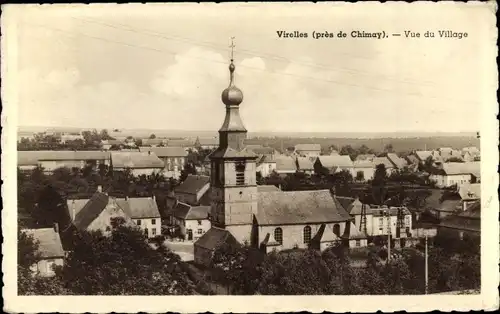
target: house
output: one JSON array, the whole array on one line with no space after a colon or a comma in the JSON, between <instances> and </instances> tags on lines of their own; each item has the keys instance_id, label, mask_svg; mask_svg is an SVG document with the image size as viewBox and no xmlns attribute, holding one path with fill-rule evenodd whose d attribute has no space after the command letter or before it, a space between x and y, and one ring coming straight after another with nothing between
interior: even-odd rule
<instances>
[{"instance_id":1,"label":"house","mask_svg":"<svg viewBox=\"0 0 500 314\"><path fill-rule=\"evenodd\" d=\"M283 175L296 173L297 169L296 161L295 161L294 157L290 156L279 156L275 158L276 163L276 167L275 172L280 175Z\"/></svg>"},{"instance_id":2,"label":"house","mask_svg":"<svg viewBox=\"0 0 500 314\"><path fill-rule=\"evenodd\" d=\"M218 139L217 137L201 138L198 137L195 142L194 145L195 148L200 149L214 149L218 147Z\"/></svg>"},{"instance_id":3,"label":"house","mask_svg":"<svg viewBox=\"0 0 500 314\"><path fill-rule=\"evenodd\" d=\"M462 200L462 210L465 211L469 208L471 204L473 204L481 199L481 184L479 183L469 183L461 185L458 188L458 193L460 196Z\"/></svg>"},{"instance_id":4,"label":"house","mask_svg":"<svg viewBox=\"0 0 500 314\"><path fill-rule=\"evenodd\" d=\"M142 145L146 147L148 146L151 147L156 147L164 145L167 141L166 139L156 138L152 139L150 138L146 138L141 140Z\"/></svg>"},{"instance_id":5,"label":"house","mask_svg":"<svg viewBox=\"0 0 500 314\"><path fill-rule=\"evenodd\" d=\"M141 152L153 152L157 157L163 161L164 165L164 169L163 173L166 177L170 178L171 177L177 179L180 177L181 173L185 166L188 153L184 148L180 147L140 147L139 150Z\"/></svg>"},{"instance_id":6,"label":"house","mask_svg":"<svg viewBox=\"0 0 500 314\"><path fill-rule=\"evenodd\" d=\"M179 226L180 235L184 239L188 241L196 241L206 233L210 229L211 225L209 218L210 206L191 206L185 203L178 202L172 213L173 220L173 224Z\"/></svg>"},{"instance_id":7,"label":"house","mask_svg":"<svg viewBox=\"0 0 500 314\"><path fill-rule=\"evenodd\" d=\"M480 238L481 230L481 205L479 201L472 203L467 210L462 212L447 216L446 218L442 219L438 227L438 235L452 238L462 240L466 238Z\"/></svg>"},{"instance_id":8,"label":"house","mask_svg":"<svg viewBox=\"0 0 500 314\"><path fill-rule=\"evenodd\" d=\"M262 177L266 177L270 176L273 172L276 172L277 167L277 163L275 158L274 155L262 155L258 157L256 171L258 174L259 172Z\"/></svg>"},{"instance_id":9,"label":"house","mask_svg":"<svg viewBox=\"0 0 500 314\"><path fill-rule=\"evenodd\" d=\"M415 150L414 155L418 160L420 163L424 163L429 157L433 157L432 151L416 151Z\"/></svg>"},{"instance_id":10,"label":"house","mask_svg":"<svg viewBox=\"0 0 500 314\"><path fill-rule=\"evenodd\" d=\"M295 145L295 152L298 156L307 157L315 157L320 156L321 152L321 145L319 144L299 144Z\"/></svg>"},{"instance_id":11,"label":"house","mask_svg":"<svg viewBox=\"0 0 500 314\"><path fill-rule=\"evenodd\" d=\"M353 162L353 170L352 175L355 180L359 181L363 181L372 180L374 176L375 170L375 165L372 160L366 159L364 160L357 160Z\"/></svg>"},{"instance_id":12,"label":"house","mask_svg":"<svg viewBox=\"0 0 500 314\"><path fill-rule=\"evenodd\" d=\"M184 149L193 148L195 147L194 141L187 139L168 139L166 143L166 146L173 147L183 147Z\"/></svg>"},{"instance_id":13,"label":"house","mask_svg":"<svg viewBox=\"0 0 500 314\"><path fill-rule=\"evenodd\" d=\"M165 166L162 160L158 158L156 154L152 152L134 152L112 151L111 154L111 165L114 172L122 172L126 170L126 169L130 169L133 176L145 175L149 175L163 172Z\"/></svg>"},{"instance_id":14,"label":"house","mask_svg":"<svg viewBox=\"0 0 500 314\"><path fill-rule=\"evenodd\" d=\"M321 156L317 157L314 165L316 173L320 173L326 169L329 173L339 172L343 170L350 172L352 174L354 171L353 163L349 155L330 155L328 156Z\"/></svg>"},{"instance_id":15,"label":"house","mask_svg":"<svg viewBox=\"0 0 500 314\"><path fill-rule=\"evenodd\" d=\"M388 159L396 169L401 170L408 166L408 162L404 159L399 157L397 154L393 153L388 153L387 156Z\"/></svg>"},{"instance_id":16,"label":"house","mask_svg":"<svg viewBox=\"0 0 500 314\"><path fill-rule=\"evenodd\" d=\"M54 266L63 266L64 264L65 253L63 249L59 233L58 225L56 223L53 228L30 229L22 230L26 235L31 236L38 245L37 253L39 254L39 260L31 267L32 273L45 277L55 277Z\"/></svg>"},{"instance_id":17,"label":"house","mask_svg":"<svg viewBox=\"0 0 500 314\"><path fill-rule=\"evenodd\" d=\"M126 224L131 226L135 224L122 207L118 203L116 198L109 196L99 190L89 199L67 199L67 206L71 224L78 230L93 231L101 231L104 235L108 235L112 230L113 219L117 218L121 218L125 220Z\"/></svg>"},{"instance_id":18,"label":"house","mask_svg":"<svg viewBox=\"0 0 500 314\"><path fill-rule=\"evenodd\" d=\"M117 147L120 148L124 145L124 141L116 139L114 140L102 140L101 142L101 146L103 150L109 150L113 147Z\"/></svg>"},{"instance_id":19,"label":"house","mask_svg":"<svg viewBox=\"0 0 500 314\"><path fill-rule=\"evenodd\" d=\"M181 202L194 206L199 205L203 200L203 198L209 196L210 182L210 177L201 175L188 175L186 179L178 186L175 189L175 195L177 199Z\"/></svg>"},{"instance_id":20,"label":"house","mask_svg":"<svg viewBox=\"0 0 500 314\"><path fill-rule=\"evenodd\" d=\"M383 236L388 235L389 230L388 226L390 223L390 229L391 235L400 238L409 237L412 229L412 216L410 211L405 207L381 207L362 203L358 198L350 202L345 200L342 202L351 216L354 218L353 224L360 232L364 232L365 226L361 224L363 209L366 214L366 236ZM401 214L403 219L403 224L399 231L397 227L398 214ZM342 197L337 197L337 199L342 199Z\"/></svg>"},{"instance_id":21,"label":"house","mask_svg":"<svg viewBox=\"0 0 500 314\"><path fill-rule=\"evenodd\" d=\"M430 211L436 218L440 219L457 212L462 208L461 201L459 195L450 195L446 196L442 190L435 189L431 191L431 195L426 198L425 201L424 209Z\"/></svg>"},{"instance_id":22,"label":"house","mask_svg":"<svg viewBox=\"0 0 500 314\"><path fill-rule=\"evenodd\" d=\"M366 160L373 161L374 158L376 158L376 155L372 154L361 154L356 157L355 161L362 161Z\"/></svg>"},{"instance_id":23,"label":"house","mask_svg":"<svg viewBox=\"0 0 500 314\"><path fill-rule=\"evenodd\" d=\"M373 164L375 165L375 169L378 165L383 164L385 167L387 175L389 175L396 170L395 166L392 163L388 158L389 157L377 157L373 159Z\"/></svg>"},{"instance_id":24,"label":"house","mask_svg":"<svg viewBox=\"0 0 500 314\"><path fill-rule=\"evenodd\" d=\"M146 237L153 238L156 236L161 235L161 216L154 196L152 197L143 197L139 198L133 197L127 197L123 199L116 199L117 205L122 208L127 215L138 227L142 229Z\"/></svg>"},{"instance_id":25,"label":"house","mask_svg":"<svg viewBox=\"0 0 500 314\"><path fill-rule=\"evenodd\" d=\"M328 190L298 191L259 191L257 184L256 171L258 155L245 149L247 133L239 114L239 107L243 100L243 92L233 84L235 65L231 62L229 67L230 75L230 84L222 93L221 97L225 107L226 116L219 132L219 147L210 155L211 167L211 195L210 214L211 228L194 243L195 263L209 265L214 251L223 244L234 246L248 245L266 252L274 250L278 251L297 248L309 248L321 250L338 242L350 242L352 234L354 242L359 238L355 231L349 233L352 217L334 199L334 195ZM277 173L292 173L296 171L295 159L289 156L277 158ZM296 147L304 155L319 154L320 149L313 147L308 148Z\"/></svg>"},{"instance_id":26,"label":"house","mask_svg":"<svg viewBox=\"0 0 500 314\"><path fill-rule=\"evenodd\" d=\"M56 169L64 167L72 169L72 168L76 168L80 169L85 167L90 166L96 169L102 164L109 165L110 163L110 155L108 152L98 151L37 151L36 153L38 161L38 165L44 169L44 172L51 173Z\"/></svg>"},{"instance_id":27,"label":"house","mask_svg":"<svg viewBox=\"0 0 500 314\"><path fill-rule=\"evenodd\" d=\"M461 185L467 183L472 183L480 181L480 162L451 162L443 164L442 169L437 170L435 173L430 176L430 179L436 182L436 186L441 187L450 187L456 185Z\"/></svg>"},{"instance_id":28,"label":"house","mask_svg":"<svg viewBox=\"0 0 500 314\"><path fill-rule=\"evenodd\" d=\"M304 157L298 156L296 161L297 165L297 172L301 172L309 175L314 174L314 163L312 159L311 161L311 157Z\"/></svg>"},{"instance_id":29,"label":"house","mask_svg":"<svg viewBox=\"0 0 500 314\"><path fill-rule=\"evenodd\" d=\"M38 158L41 152L37 151L18 151L17 156L18 162L17 164L19 169L24 172L33 170L34 169L38 166Z\"/></svg>"}]
</instances>

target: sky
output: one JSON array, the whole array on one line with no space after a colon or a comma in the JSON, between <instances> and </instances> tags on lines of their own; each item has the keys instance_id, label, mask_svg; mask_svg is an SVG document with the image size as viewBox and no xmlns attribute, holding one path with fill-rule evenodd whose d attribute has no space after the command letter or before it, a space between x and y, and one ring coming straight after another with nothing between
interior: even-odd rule
<instances>
[{"instance_id":1,"label":"sky","mask_svg":"<svg viewBox=\"0 0 500 314\"><path fill-rule=\"evenodd\" d=\"M244 100L240 107L243 121L248 131L307 132L458 132L479 130L481 113L486 98L482 96L495 80L486 60L492 53L485 41L492 41L491 22L480 8L438 10L404 3L391 6L363 3L363 6L343 5L300 5L274 4L263 8L262 4L190 5L87 5L70 7L50 5L26 7L17 14L18 122L20 126L58 126L96 128L144 128L174 130L216 130L223 124L225 108L219 97L229 81L230 38L234 36L235 83L244 92ZM385 39L357 38L310 38L313 31L327 31L337 34L341 29L349 34L353 29L368 32L404 33L406 29L423 34L427 31L449 30L469 33L467 38L460 39L390 37ZM309 32L309 38L278 38L279 30Z\"/></svg>"}]
</instances>

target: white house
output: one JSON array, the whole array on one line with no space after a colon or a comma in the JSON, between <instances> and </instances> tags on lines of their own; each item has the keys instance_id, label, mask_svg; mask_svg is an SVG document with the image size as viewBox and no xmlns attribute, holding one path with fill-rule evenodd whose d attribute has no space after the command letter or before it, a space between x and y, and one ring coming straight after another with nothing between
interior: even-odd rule
<instances>
[{"instance_id":1,"label":"white house","mask_svg":"<svg viewBox=\"0 0 500 314\"><path fill-rule=\"evenodd\" d=\"M275 172L278 174L283 175L296 173L297 169L297 166L295 160L292 156L279 156L275 158L276 162L276 167Z\"/></svg>"},{"instance_id":2,"label":"white house","mask_svg":"<svg viewBox=\"0 0 500 314\"><path fill-rule=\"evenodd\" d=\"M331 173L339 172L343 170L348 171L352 174L354 171L354 166L352 161L349 155L329 155L327 156L318 156L315 162L315 167L316 173L319 168L327 169Z\"/></svg>"},{"instance_id":3,"label":"white house","mask_svg":"<svg viewBox=\"0 0 500 314\"><path fill-rule=\"evenodd\" d=\"M38 244L38 248L39 258L36 264L34 264L31 268L34 274L46 277L55 277L54 266L63 266L65 254L62 245L57 224L52 228L30 229L22 230L27 236L32 236L34 241Z\"/></svg>"},{"instance_id":4,"label":"white house","mask_svg":"<svg viewBox=\"0 0 500 314\"><path fill-rule=\"evenodd\" d=\"M181 235L185 240L190 241L195 241L197 240L210 229L211 225L209 218L210 206L191 206L182 202L178 202L175 207L172 214L172 220L173 224L179 226L179 230Z\"/></svg>"},{"instance_id":5,"label":"white house","mask_svg":"<svg viewBox=\"0 0 500 314\"><path fill-rule=\"evenodd\" d=\"M161 234L161 217L154 195L153 197L133 198L127 197L123 199L117 199L116 202L132 220L138 227L142 229L146 237L152 238Z\"/></svg>"},{"instance_id":6,"label":"white house","mask_svg":"<svg viewBox=\"0 0 500 314\"><path fill-rule=\"evenodd\" d=\"M430 176L430 179L436 182L436 186L441 187L448 187L456 185L458 186L469 183L474 183L473 181L480 182L480 162L451 162L449 163L444 163L441 169L435 173Z\"/></svg>"},{"instance_id":7,"label":"white house","mask_svg":"<svg viewBox=\"0 0 500 314\"><path fill-rule=\"evenodd\" d=\"M146 175L150 175L156 173L160 173L164 171L164 162L158 158L156 154L152 152L142 152L130 151L126 152L120 151L112 151L111 154L111 165L114 172L122 172L129 168L133 176Z\"/></svg>"},{"instance_id":8,"label":"white house","mask_svg":"<svg viewBox=\"0 0 500 314\"><path fill-rule=\"evenodd\" d=\"M314 159L311 158L313 157L304 157L298 156L297 159L297 171L300 172L307 174L314 174Z\"/></svg>"}]
</instances>

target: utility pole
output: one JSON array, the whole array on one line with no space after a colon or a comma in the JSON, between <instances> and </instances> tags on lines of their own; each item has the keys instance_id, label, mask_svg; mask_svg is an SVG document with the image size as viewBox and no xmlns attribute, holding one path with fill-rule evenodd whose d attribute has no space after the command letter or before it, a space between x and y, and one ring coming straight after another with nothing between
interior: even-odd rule
<instances>
[{"instance_id":1,"label":"utility pole","mask_svg":"<svg viewBox=\"0 0 500 314\"><path fill-rule=\"evenodd\" d=\"M428 294L428 238L426 233L425 238L425 294Z\"/></svg>"},{"instance_id":2,"label":"utility pole","mask_svg":"<svg viewBox=\"0 0 500 314\"><path fill-rule=\"evenodd\" d=\"M388 221L387 226L388 224L388 254L387 261L389 262L391 258L391 224L390 209L388 208L386 212Z\"/></svg>"}]
</instances>

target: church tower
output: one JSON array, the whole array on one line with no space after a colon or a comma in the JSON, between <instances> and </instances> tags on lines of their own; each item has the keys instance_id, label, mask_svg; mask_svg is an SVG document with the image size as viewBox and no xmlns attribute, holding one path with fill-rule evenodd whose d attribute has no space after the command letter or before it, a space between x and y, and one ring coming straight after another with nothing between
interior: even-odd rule
<instances>
[{"instance_id":1,"label":"church tower","mask_svg":"<svg viewBox=\"0 0 500 314\"><path fill-rule=\"evenodd\" d=\"M239 242L251 244L253 217L257 210L256 160L258 156L244 149L244 143L247 133L239 113L239 107L243 100L243 92L235 86L234 79L235 66L233 62L233 50L229 69L230 78L229 85L222 93L221 97L226 109L225 119L219 131L219 147L210 155L211 165L211 186L212 190L211 217L212 226L228 230ZM231 48L235 48L232 43Z\"/></svg>"}]
</instances>

